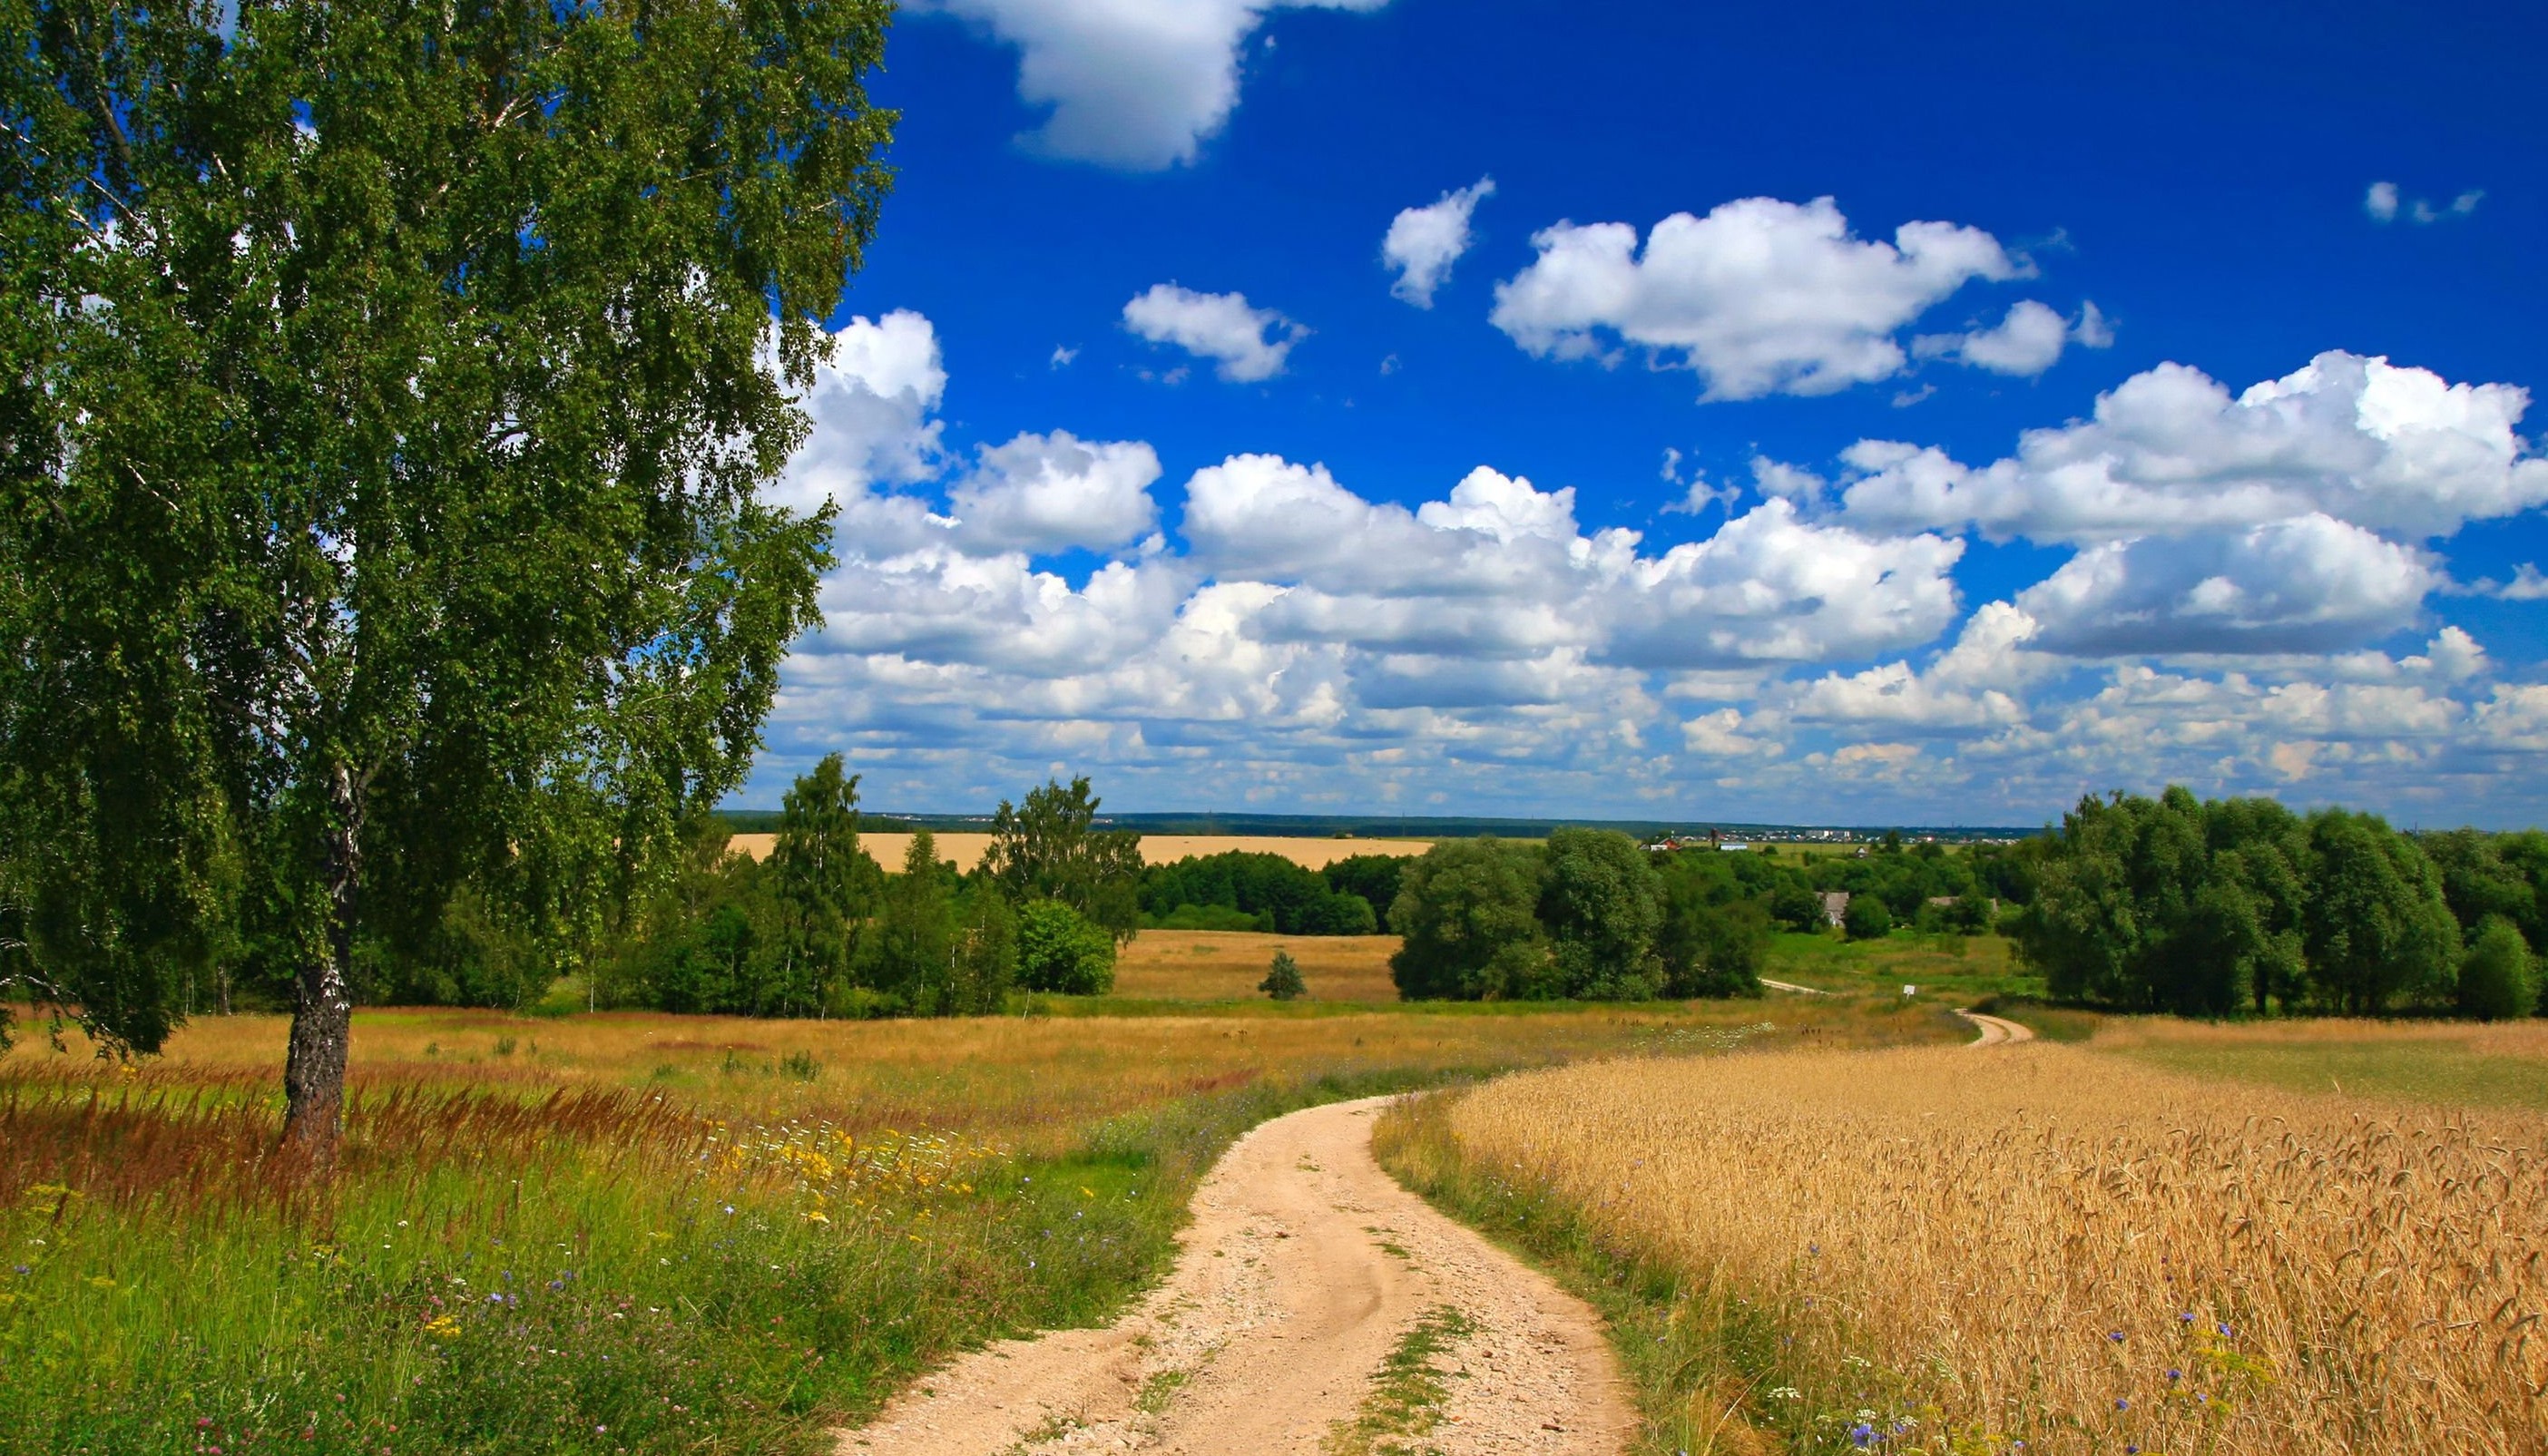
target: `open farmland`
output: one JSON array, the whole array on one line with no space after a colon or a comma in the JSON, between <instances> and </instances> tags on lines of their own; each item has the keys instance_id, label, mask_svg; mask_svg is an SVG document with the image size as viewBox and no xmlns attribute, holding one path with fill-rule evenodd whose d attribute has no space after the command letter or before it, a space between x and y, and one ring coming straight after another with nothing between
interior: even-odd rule
<instances>
[{"instance_id":1,"label":"open farmland","mask_svg":"<svg viewBox=\"0 0 2548 1456\"><path fill-rule=\"evenodd\" d=\"M1226 1009L1154 1001L1129 1017L1062 1000L1052 1016L856 1023L611 1014L544 1020L457 1010L360 1012L355 1027L349 1125L337 1178L313 1185L277 1143L283 1017L201 1018L132 1071L33 1040L0 1057L1 1453L251 1451L273 1443L321 1452L807 1452L955 1350L1003 1332L1104 1321L1164 1266L1194 1184L1235 1135L1274 1113L1320 1101L1595 1055L1703 1052L1739 1045L1860 1045L1956 1034L1937 1019L1841 1003L1534 1008L1272 1006Z\"/></svg>"},{"instance_id":2,"label":"open farmland","mask_svg":"<svg viewBox=\"0 0 2548 1456\"><path fill-rule=\"evenodd\" d=\"M1430 841L1346 839L1323 837L1143 835L1139 844L1144 863L1154 864L1232 852L1279 855L1311 870L1320 869L1337 861L1360 855L1421 856L1430 846ZM953 832L934 835L939 858L955 863L959 870L971 871L991 843L990 834ZM889 872L899 872L911 835L870 832L860 835L860 846ZM755 859L767 858L776 838L773 834L736 834L728 842L732 849Z\"/></svg>"},{"instance_id":3,"label":"open farmland","mask_svg":"<svg viewBox=\"0 0 2548 1456\"><path fill-rule=\"evenodd\" d=\"M2548 1119L2524 1110L2463 1111L2196 1078L2077 1047L2037 1044L2005 1050L1916 1049L1603 1063L1523 1075L1398 1113L1380 1132L1384 1160L1442 1202L1612 1290L1626 1355L1644 1374L1652 1449L2041 1452L2393 1453L2548 1451Z\"/></svg>"},{"instance_id":4,"label":"open farmland","mask_svg":"<svg viewBox=\"0 0 2548 1456\"><path fill-rule=\"evenodd\" d=\"M1273 954L1280 950L1293 956L1301 966L1311 1001L1389 1004L1399 999L1387 961L1400 943L1396 936L1282 936L1245 932L1145 930L1124 949L1117 963L1116 994L1119 998L1208 1001L1256 998Z\"/></svg>"}]
</instances>

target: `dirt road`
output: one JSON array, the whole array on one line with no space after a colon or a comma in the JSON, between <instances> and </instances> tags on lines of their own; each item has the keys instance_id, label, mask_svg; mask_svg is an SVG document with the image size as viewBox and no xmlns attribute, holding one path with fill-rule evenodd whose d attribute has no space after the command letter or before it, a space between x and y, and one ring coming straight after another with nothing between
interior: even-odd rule
<instances>
[{"instance_id":1,"label":"dirt road","mask_svg":"<svg viewBox=\"0 0 2548 1456\"><path fill-rule=\"evenodd\" d=\"M2006 1019L1959 1009L1956 1014L1974 1025L1980 1034L1976 1041L1967 1045L1974 1046L1992 1046L2028 1042L2035 1039L2035 1033L2028 1027Z\"/></svg>"},{"instance_id":2,"label":"dirt road","mask_svg":"<svg viewBox=\"0 0 2548 1456\"><path fill-rule=\"evenodd\" d=\"M1550 1451L1590 1456L1620 1451L1633 1427L1626 1397L1596 1315L1546 1279L1397 1186L1372 1160L1369 1132L1386 1098L1297 1112L1258 1127L1227 1152L1198 1193L1182 1252L1169 1279L1131 1316L1109 1329L1061 1331L978 1350L904 1393L870 1426L841 1435L841 1456L978 1456L1093 1450L1136 1450L1230 1456L1320 1452L1332 1438L1347 1446L1407 1428L1409 1403L1372 1399L1386 1359L1399 1354L1390 1388L1404 1395L1410 1369L1439 1397L1421 1444L1449 1455Z\"/></svg>"}]
</instances>

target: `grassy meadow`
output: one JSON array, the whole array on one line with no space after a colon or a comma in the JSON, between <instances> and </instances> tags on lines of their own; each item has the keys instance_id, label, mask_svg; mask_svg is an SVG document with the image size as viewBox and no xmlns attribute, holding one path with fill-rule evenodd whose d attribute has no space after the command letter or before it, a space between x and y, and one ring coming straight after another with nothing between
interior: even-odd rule
<instances>
[{"instance_id":1,"label":"grassy meadow","mask_svg":"<svg viewBox=\"0 0 2548 1456\"><path fill-rule=\"evenodd\" d=\"M1765 971L1767 977L1834 992L1899 995L1902 985L1912 985L1923 995L1962 1005L1990 996L2031 997L2043 995L2042 979L2017 962L2011 941L1996 935L1926 934L1905 930L1876 941L1850 942L1833 935L1807 935L1784 931L1774 934Z\"/></svg>"},{"instance_id":2,"label":"grassy meadow","mask_svg":"<svg viewBox=\"0 0 2548 1456\"><path fill-rule=\"evenodd\" d=\"M1312 1102L1603 1056L1711 1052L1739 1046L1866 1046L1959 1035L1936 1010L1808 998L1681 1006L1383 1008L1340 1001L1241 1002L1276 937L1247 952L1183 953L1186 1000L1049 1001L1049 1016L850 1023L614 1014L536 1019L464 1011L368 1010L356 1018L348 1138L336 1177L318 1181L277 1153L282 1017L202 1018L131 1070L31 1038L0 1062L0 1451L88 1452L786 1452L825 1449L825 1428L855 1418L950 1351L1004 1333L1104 1320L1165 1263L1191 1188L1229 1139L1261 1118ZM1313 995L1347 993L1343 969L1311 964Z\"/></svg>"},{"instance_id":3,"label":"grassy meadow","mask_svg":"<svg viewBox=\"0 0 2548 1456\"><path fill-rule=\"evenodd\" d=\"M2548 1041L2534 1029L2366 1032L2359 1023L2227 1028L2136 1021L2103 1024L2087 1046L2037 1044L1999 1050L1767 1051L1734 1059L1611 1062L1532 1073L1401 1108L1380 1126L1383 1162L1438 1203L1545 1260L1608 1313L1645 1405L1647 1451L2134 1452L2174 1453L2548 1452L2548 1141L2535 1089L2548 1081ZM2315 1074L2333 1064L2356 1073L2341 1095ZM2505 1092L2526 1068L2531 1095L2465 1095Z\"/></svg>"}]
</instances>

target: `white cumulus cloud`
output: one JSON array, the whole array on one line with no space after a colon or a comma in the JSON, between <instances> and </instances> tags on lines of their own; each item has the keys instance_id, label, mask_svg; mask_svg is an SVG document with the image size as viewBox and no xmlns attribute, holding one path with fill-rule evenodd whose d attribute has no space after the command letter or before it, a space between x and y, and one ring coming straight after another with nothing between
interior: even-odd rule
<instances>
[{"instance_id":1,"label":"white cumulus cloud","mask_svg":"<svg viewBox=\"0 0 2548 1456\"><path fill-rule=\"evenodd\" d=\"M1193 161L1203 140L1221 130L1238 101L1240 47L1272 12L1283 9L1378 10L1385 0L920 0L919 9L956 15L979 25L1020 51L1019 95L1028 105L1051 108L1049 117L1024 139L1041 154L1130 170L1155 170Z\"/></svg>"},{"instance_id":2,"label":"white cumulus cloud","mask_svg":"<svg viewBox=\"0 0 2548 1456\"><path fill-rule=\"evenodd\" d=\"M2084 305L2081 318L2075 324L2042 302L2024 299L2011 307L1999 324L1958 334L1924 335L1914 340L1914 352L1923 357L1943 357L1998 374L2031 378L2042 374L2057 362L2068 343L2075 341L2087 347L2103 348L2112 344L2112 330L2093 303Z\"/></svg>"},{"instance_id":3,"label":"white cumulus cloud","mask_svg":"<svg viewBox=\"0 0 2548 1456\"><path fill-rule=\"evenodd\" d=\"M1382 260L1399 275L1392 287L1393 295L1417 307L1430 309L1435 291L1447 277L1453 264L1472 244L1471 219L1478 202L1496 191L1493 177L1486 177L1466 188L1446 192L1434 203L1404 209L1395 216L1382 243Z\"/></svg>"},{"instance_id":4,"label":"white cumulus cloud","mask_svg":"<svg viewBox=\"0 0 2548 1456\"><path fill-rule=\"evenodd\" d=\"M1241 293L1204 294L1167 282L1154 286L1126 304L1121 314L1127 329L1151 342L1171 345L1216 363L1221 378L1234 382L1258 382L1281 374L1290 350L1308 331L1273 310L1252 308Z\"/></svg>"},{"instance_id":5,"label":"white cumulus cloud","mask_svg":"<svg viewBox=\"0 0 2548 1456\"><path fill-rule=\"evenodd\" d=\"M943 454L942 425L935 417L948 381L933 324L924 315L896 310L875 320L859 316L834 333L832 360L819 366L811 386L797 402L812 423L808 439L768 495L770 500L805 511L836 498L847 504L877 483L911 483L926 479L938 469Z\"/></svg>"},{"instance_id":6,"label":"white cumulus cloud","mask_svg":"<svg viewBox=\"0 0 2548 1456\"><path fill-rule=\"evenodd\" d=\"M2040 628L2034 618L2010 602L1990 602L1975 611L1953 646L1924 671L1906 662L1884 663L1853 675L1831 674L1797 687L1785 705L1795 719L1859 725L1881 724L1914 731L1955 730L2000 727L2024 721L2027 712L2018 694L2030 683L2060 670L2057 660L2028 647Z\"/></svg>"},{"instance_id":7,"label":"white cumulus cloud","mask_svg":"<svg viewBox=\"0 0 2548 1456\"><path fill-rule=\"evenodd\" d=\"M1894 442L1864 441L1843 455L1857 476L1844 493L1846 518L1884 530L1975 527L1992 536L2093 544L2143 535L2242 527L2318 513L2404 538L2448 535L2470 520L2503 517L2548 501L2548 465L2514 429L2529 404L2526 391L2508 384L2453 384L2428 371L2332 350L2293 373L2234 395L2196 369L2171 362L2135 376L2097 400L2093 419L2024 433L2015 456L1975 469L1938 451Z\"/></svg>"},{"instance_id":8,"label":"white cumulus cloud","mask_svg":"<svg viewBox=\"0 0 2548 1456\"><path fill-rule=\"evenodd\" d=\"M2440 206L2423 199L2406 200L2396 183L2377 180L2365 191L2364 206L2367 215L2376 223L2387 224L2396 221L2402 214L2416 225L2429 225L2448 218L2467 217L2473 213L2486 195L2482 189L2466 190Z\"/></svg>"},{"instance_id":9,"label":"white cumulus cloud","mask_svg":"<svg viewBox=\"0 0 2548 1456\"><path fill-rule=\"evenodd\" d=\"M2241 530L2103 544L2085 549L2046 580L2018 594L2017 605L2040 624L2036 639L2046 650L2085 656L2326 652L2380 638L2412 624L2419 604L2440 579L2418 551L2320 513Z\"/></svg>"},{"instance_id":10,"label":"white cumulus cloud","mask_svg":"<svg viewBox=\"0 0 2548 1456\"><path fill-rule=\"evenodd\" d=\"M1151 530L1157 513L1147 489L1161 474L1155 451L1144 442L1086 442L1058 429L1047 435L1022 434L1002 445L983 450L976 471L951 492L951 508L967 543L977 549L1047 554L1077 549L1109 551L1138 539Z\"/></svg>"},{"instance_id":11,"label":"white cumulus cloud","mask_svg":"<svg viewBox=\"0 0 2548 1456\"><path fill-rule=\"evenodd\" d=\"M1860 239L1830 197L1802 205L1760 196L1721 204L1703 218L1678 213L1655 225L1642 244L1629 224L1558 224L1533 236L1539 258L1496 290L1495 324L1530 353L1569 359L1600 355L1611 336L1701 375L1707 400L1742 400L1777 393L1821 394L1891 377L1907 362L1896 332L1969 281L2015 278L2023 270L1986 230L1941 223L1914 222L1897 228L1892 242Z\"/></svg>"}]
</instances>

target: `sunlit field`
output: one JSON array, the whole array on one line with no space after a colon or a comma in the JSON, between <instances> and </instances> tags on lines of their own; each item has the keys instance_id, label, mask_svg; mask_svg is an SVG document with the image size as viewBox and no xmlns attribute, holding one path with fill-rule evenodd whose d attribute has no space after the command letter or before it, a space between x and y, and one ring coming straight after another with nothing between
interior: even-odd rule
<instances>
[{"instance_id":1,"label":"sunlit field","mask_svg":"<svg viewBox=\"0 0 2548 1456\"><path fill-rule=\"evenodd\" d=\"M2157 1018L2108 1018L2100 1026L2094 1046L2154 1066L2191 1074L2231 1078L2290 1089L2451 1105L2513 1107L2548 1113L2548 1024L2530 1021L2486 1026L2453 1021L2382 1023L2350 1019L2217 1025Z\"/></svg>"},{"instance_id":2,"label":"sunlit field","mask_svg":"<svg viewBox=\"0 0 2548 1456\"><path fill-rule=\"evenodd\" d=\"M1421 856L1430 847L1431 841L1341 839L1335 837L1142 835L1140 853L1145 864L1166 864L1190 857L1207 857L1233 851L1279 855L1309 869L1320 869L1339 860L1364 855ZM938 856L967 872L977 864L992 841L988 833L954 832L932 835ZM911 835L903 833L867 832L860 836L862 848L888 872L899 872ZM767 857L776 837L769 834L736 834L728 842L733 849L756 859Z\"/></svg>"},{"instance_id":3,"label":"sunlit field","mask_svg":"<svg viewBox=\"0 0 2548 1456\"><path fill-rule=\"evenodd\" d=\"M1404 1110L1382 1125L1383 1159L1445 1205L1531 1246L1607 1300L1648 1402L1651 1450L2015 1452L2538 1453L2548 1446L2548 1119L2523 1109L2447 1107L2305 1092L2160 1070L2148 1060L2279 1055L2329 1044L2306 1027L2251 1034L2165 1026L2116 1033L2120 1054L2042 1043L1999 1050L1914 1049L1604 1063L1523 1075ZM2539 1033L2482 1034L2477 1055L2543 1067ZM2446 1054L2440 1043L2400 1035L2409 1068Z\"/></svg>"},{"instance_id":4,"label":"sunlit field","mask_svg":"<svg viewBox=\"0 0 2548 1456\"><path fill-rule=\"evenodd\" d=\"M133 1071L30 1038L0 1067L0 1451L38 1453L291 1449L339 1452L789 1452L825 1449L825 1429L870 1410L905 1380L956 1349L1000 1333L1103 1320L1162 1265L1194 1183L1231 1137L1265 1117L1306 1103L1593 1056L1708 1053L1745 1046L1853 1046L1958 1036L1945 1018L1886 1006L1747 1002L1678 1006L1392 1008L1254 1000L1222 1008L1157 1001L1049 1002L1052 1015L916 1022L785 1022L626 1014L531 1019L465 1011L368 1011L356 1020L349 1133L337 1177L319 1181L276 1154L284 1018L202 1019Z\"/></svg>"},{"instance_id":5,"label":"sunlit field","mask_svg":"<svg viewBox=\"0 0 2548 1456\"><path fill-rule=\"evenodd\" d=\"M1400 945L1396 936L1340 937L1286 937L1240 932L1147 930L1127 947L1117 964L1116 994L1123 998L1215 1001L1257 997L1273 954L1279 950L1292 955L1300 965L1313 1002L1395 1003L1398 998L1387 960Z\"/></svg>"}]
</instances>

